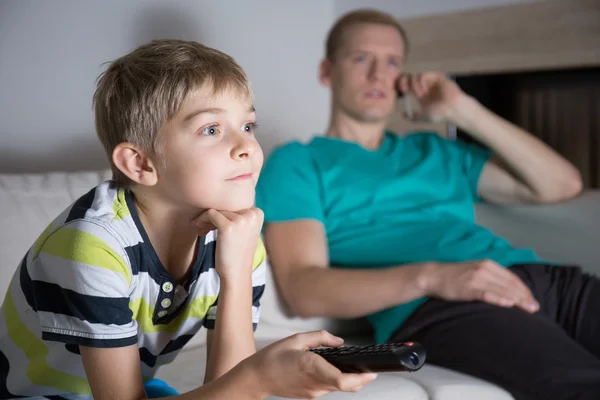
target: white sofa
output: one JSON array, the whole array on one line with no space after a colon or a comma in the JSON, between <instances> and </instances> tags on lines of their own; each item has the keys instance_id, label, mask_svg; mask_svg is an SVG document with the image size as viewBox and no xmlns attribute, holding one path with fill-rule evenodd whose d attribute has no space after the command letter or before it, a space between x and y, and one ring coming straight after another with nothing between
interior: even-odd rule
<instances>
[{"instance_id":1,"label":"white sofa","mask_svg":"<svg viewBox=\"0 0 600 400\"><path fill-rule=\"evenodd\" d=\"M479 221L518 245L532 246L543 256L557 261L580 264L589 271L600 273L600 247L597 242L600 235L600 191L593 191L565 204L554 206L519 207L503 208L486 205L478 207L477 214ZM108 171L95 172L0 175L0 261L0 294L4 292L21 257L49 221L79 196L101 181L109 178ZM375 382L368 385L358 394L334 393L323 397L327 399L378 399L411 400L432 399L441 400L468 399L507 400L512 398L506 391L484 381L442 368L427 365L417 373L382 373ZM261 322L256 333L257 344L261 347L277 339L297 332L325 328L346 338L349 343L370 341L369 331L363 321L338 322L323 318L304 320L288 317L286 308L278 298L275 286L269 276L262 304ZM183 392L201 384L204 371L205 352L204 331L187 346L176 361L159 372L159 376Z\"/></svg>"}]
</instances>

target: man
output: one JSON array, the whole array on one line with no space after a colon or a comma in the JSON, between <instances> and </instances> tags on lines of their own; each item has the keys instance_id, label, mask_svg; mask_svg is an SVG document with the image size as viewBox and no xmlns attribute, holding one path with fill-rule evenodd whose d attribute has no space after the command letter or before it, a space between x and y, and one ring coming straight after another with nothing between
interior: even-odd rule
<instances>
[{"instance_id":1,"label":"man","mask_svg":"<svg viewBox=\"0 0 600 400\"><path fill-rule=\"evenodd\" d=\"M425 344L430 362L481 377L504 387L519 399L546 398L600 399L600 345L593 335L598 331L599 281L572 267L553 266L528 249L518 249L474 222L474 202L481 200L499 204L560 202L576 196L582 189L580 174L569 162L533 136L490 112L441 74L402 75L408 41L400 25L389 15L364 9L342 17L329 33L326 58L320 65L320 82L332 91L331 119L325 135L314 137L308 144L290 143L277 149L269 158L258 184L257 204L265 213L264 237L274 273L284 298L298 315L352 318L368 315L378 342L412 340ZM455 123L487 148L446 140L435 134L421 133L400 137L384 131L397 99L397 91L414 94L427 118Z\"/></svg>"}]
</instances>

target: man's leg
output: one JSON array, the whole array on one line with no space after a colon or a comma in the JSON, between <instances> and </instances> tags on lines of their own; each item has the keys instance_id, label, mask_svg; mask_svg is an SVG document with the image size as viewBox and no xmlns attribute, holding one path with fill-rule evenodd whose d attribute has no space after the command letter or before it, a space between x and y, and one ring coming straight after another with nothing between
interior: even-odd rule
<instances>
[{"instance_id":1,"label":"man's leg","mask_svg":"<svg viewBox=\"0 0 600 400\"><path fill-rule=\"evenodd\" d=\"M512 393L517 400L545 399L600 399L600 360L575 341L554 321L541 313L532 315L515 308L507 309L479 302L470 303L445 301L432 299L419 308L394 336L391 341L415 341L423 344L427 352L427 362L469 374L497 384Z\"/></svg>"},{"instance_id":2,"label":"man's leg","mask_svg":"<svg viewBox=\"0 0 600 400\"><path fill-rule=\"evenodd\" d=\"M556 321L570 336L598 358L600 359L600 278L584 273L579 267L535 265L521 265L511 268L531 289L534 295L540 303L542 313Z\"/></svg>"}]
</instances>

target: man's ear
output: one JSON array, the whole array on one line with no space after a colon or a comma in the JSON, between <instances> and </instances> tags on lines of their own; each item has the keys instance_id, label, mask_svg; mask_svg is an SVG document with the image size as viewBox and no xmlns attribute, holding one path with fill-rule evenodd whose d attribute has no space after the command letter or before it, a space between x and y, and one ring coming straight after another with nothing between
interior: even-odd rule
<instances>
[{"instance_id":1,"label":"man's ear","mask_svg":"<svg viewBox=\"0 0 600 400\"><path fill-rule=\"evenodd\" d=\"M319 67L319 80L322 86L329 88L331 88L331 79L332 67L332 63L329 59L325 58L320 62Z\"/></svg>"},{"instance_id":2,"label":"man's ear","mask_svg":"<svg viewBox=\"0 0 600 400\"><path fill-rule=\"evenodd\" d=\"M112 156L112 160L115 166L125 175L134 182L146 186L152 186L156 184L158 180L158 173L152 161L146 152L129 143L125 142L117 145L113 151Z\"/></svg>"}]
</instances>

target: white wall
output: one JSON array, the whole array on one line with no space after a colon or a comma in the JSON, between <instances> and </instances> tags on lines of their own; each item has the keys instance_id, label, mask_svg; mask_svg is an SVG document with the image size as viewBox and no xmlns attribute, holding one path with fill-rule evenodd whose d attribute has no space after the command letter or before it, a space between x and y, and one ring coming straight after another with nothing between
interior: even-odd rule
<instances>
[{"instance_id":1,"label":"white wall","mask_svg":"<svg viewBox=\"0 0 600 400\"><path fill-rule=\"evenodd\" d=\"M155 38L178 38L196 40L228 52L246 69L253 83L260 127L258 137L267 153L275 145L294 138L306 139L326 126L329 108L328 92L319 86L317 80L317 65L323 53L323 45L327 31L340 14L357 7L375 7L391 13L399 18L533 0L324 0L320 1L242 0L105 0L97 2L90 0L0 0L0 172L93 169L107 166L106 158L95 136L91 103L95 79L103 69L102 64L126 53L138 45Z\"/></svg>"},{"instance_id":2,"label":"white wall","mask_svg":"<svg viewBox=\"0 0 600 400\"><path fill-rule=\"evenodd\" d=\"M362 7L375 8L387 12L393 15L397 18L409 18L440 13L504 5L518 3L522 3L541 0L410 0L406 1L394 0L334 0L334 13L336 17L356 8L364 8Z\"/></svg>"},{"instance_id":3,"label":"white wall","mask_svg":"<svg viewBox=\"0 0 600 400\"><path fill-rule=\"evenodd\" d=\"M0 5L0 172L57 170L92 169L107 166L106 159L94 132L91 102L96 77L103 69L102 64L126 53L138 45L155 38L176 38L196 40L229 53L245 68L253 84L259 123L259 139L267 152L276 144L292 138L304 139L325 128L328 116L328 93L317 84L317 64L323 53L323 41L333 17L333 2L261 0L249 2L245 0L185 0L171 1L149 0L103 0L99 2L71 0L38 1L28 0L1 0Z\"/></svg>"}]
</instances>

